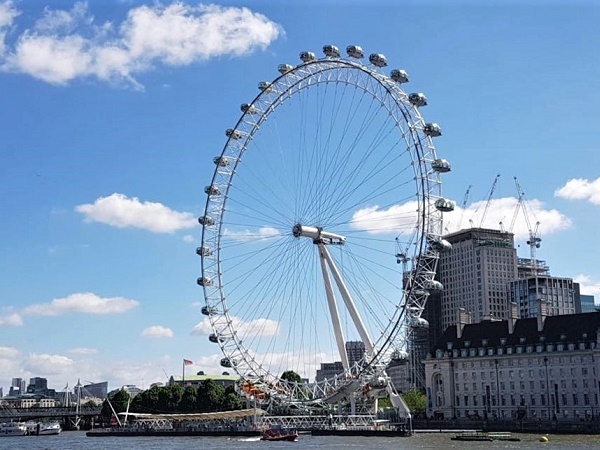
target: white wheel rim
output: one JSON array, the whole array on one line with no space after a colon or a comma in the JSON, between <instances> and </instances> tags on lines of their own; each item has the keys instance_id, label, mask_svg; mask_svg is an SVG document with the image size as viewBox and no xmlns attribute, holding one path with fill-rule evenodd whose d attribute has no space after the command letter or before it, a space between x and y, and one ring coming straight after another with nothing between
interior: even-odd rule
<instances>
[{"instance_id":1,"label":"white wheel rim","mask_svg":"<svg viewBox=\"0 0 600 450\"><path fill-rule=\"evenodd\" d=\"M394 350L405 350L412 320L421 316L427 297L426 284L434 278L438 254L427 243L441 236L442 218L434 203L441 198L441 178L431 165L437 157L431 138L422 132L425 122L399 85L374 68L356 61L339 58L305 62L277 78L246 107L219 157L207 197L201 249L203 287L210 325L225 357L239 376L271 393L298 399L325 397L347 377L376 372L390 361ZM320 363L340 360L335 344L317 248L309 239L294 237L292 231L295 224L323 228L346 237L346 244L327 247L347 282L375 349L367 371L364 364L333 380L313 382ZM355 212L377 206L379 213L394 211L395 215L387 220L370 220L367 227L357 225ZM410 289L402 290L402 268L394 259L395 239L407 252ZM343 310L339 313L346 342L361 339ZM309 382L293 388L278 379L288 369L298 373Z\"/></svg>"}]
</instances>

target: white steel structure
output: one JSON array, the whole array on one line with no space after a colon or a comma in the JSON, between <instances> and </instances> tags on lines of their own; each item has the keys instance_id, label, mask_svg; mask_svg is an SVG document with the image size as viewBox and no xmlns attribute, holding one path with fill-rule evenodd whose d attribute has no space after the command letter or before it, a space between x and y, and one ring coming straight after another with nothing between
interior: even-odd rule
<instances>
[{"instance_id":1,"label":"white steel structure","mask_svg":"<svg viewBox=\"0 0 600 450\"><path fill-rule=\"evenodd\" d=\"M453 210L453 203L441 196L441 173L450 171L450 163L437 157L432 138L441 134L440 126L424 122L418 107L428 104L424 94L407 94L401 87L409 78L404 70L392 70L389 76L381 72L388 62L383 54L372 54L368 63L361 62L362 48L350 45L345 58L335 46L325 46L322 59L311 52L301 52L299 65L281 64L276 79L259 83L259 95L241 106L242 114L234 127L226 130L227 141L220 155L214 159L216 170L206 189L206 208L199 221L202 226L202 242L198 250L202 272L197 283L203 288L206 305L202 308L209 340L219 345L224 355L220 365L235 370L265 408L268 402L338 404L348 401L353 405L365 404L390 388L383 368L396 356L404 354L411 327L422 325L420 316L431 289L442 289L434 279L439 252L450 247L442 238L442 212ZM316 383L315 374L321 362L342 361L345 373ZM362 341L365 357L351 365L345 350L346 341ZM403 284L394 254L396 242L400 243L410 261ZM280 377L285 371L295 371L304 381L291 383Z\"/></svg>"}]
</instances>

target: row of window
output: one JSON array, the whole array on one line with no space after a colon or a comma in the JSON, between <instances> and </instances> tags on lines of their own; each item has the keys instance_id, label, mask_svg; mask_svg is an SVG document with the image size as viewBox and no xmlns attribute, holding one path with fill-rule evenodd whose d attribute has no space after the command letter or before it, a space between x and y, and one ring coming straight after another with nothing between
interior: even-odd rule
<instances>
[{"instance_id":1,"label":"row of window","mask_svg":"<svg viewBox=\"0 0 600 450\"><path fill-rule=\"evenodd\" d=\"M517 383L516 381L509 381L508 383L504 381L499 381L501 391L506 391L508 386L509 391L515 391L518 387L521 391L530 390L536 390L536 383L541 391L542 390L546 389L546 382L543 380L536 381L532 380L527 381L522 380ZM588 380L587 378L582 380L572 379L564 379L558 380L555 384L556 388L566 389L568 388L577 389L581 386L584 390L594 386L594 380ZM470 389L470 383L455 383L456 392L468 392ZM496 388L496 382L492 380L488 386L485 382L481 382L481 391L485 391L488 387L495 392ZM478 386L477 382L472 382L472 392L478 392ZM549 384L552 385L552 379Z\"/></svg>"},{"instance_id":2,"label":"row of window","mask_svg":"<svg viewBox=\"0 0 600 450\"><path fill-rule=\"evenodd\" d=\"M474 407L491 405L489 406L547 406L547 398L546 394L540 394L518 395L512 394L508 395L500 394L500 404L498 405L496 395L491 395L475 395L471 396L467 395L462 396L458 395L455 398L455 406L460 407L460 406L467 407L472 406ZM592 395L587 393L580 394L576 393L570 394L563 393L558 396L559 402L559 406L576 406L581 405L588 406L592 405ZM598 407L598 394L593 394L593 405ZM556 406L555 395L550 393L550 404Z\"/></svg>"}]
</instances>

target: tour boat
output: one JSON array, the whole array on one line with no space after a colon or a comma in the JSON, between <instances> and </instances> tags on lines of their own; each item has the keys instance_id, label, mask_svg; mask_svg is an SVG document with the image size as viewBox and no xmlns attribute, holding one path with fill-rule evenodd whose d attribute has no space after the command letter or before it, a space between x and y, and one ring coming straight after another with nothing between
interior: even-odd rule
<instances>
[{"instance_id":1,"label":"tour boat","mask_svg":"<svg viewBox=\"0 0 600 450\"><path fill-rule=\"evenodd\" d=\"M13 422L6 423L0 423L0 436L25 436L27 433L27 427L21 423Z\"/></svg>"}]
</instances>

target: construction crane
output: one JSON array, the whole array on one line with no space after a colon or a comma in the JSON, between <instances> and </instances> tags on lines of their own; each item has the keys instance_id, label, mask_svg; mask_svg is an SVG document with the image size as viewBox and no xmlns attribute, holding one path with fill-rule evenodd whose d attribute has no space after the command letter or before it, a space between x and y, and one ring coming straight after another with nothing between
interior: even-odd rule
<instances>
[{"instance_id":1,"label":"construction crane","mask_svg":"<svg viewBox=\"0 0 600 450\"><path fill-rule=\"evenodd\" d=\"M532 268L535 279L536 301L539 294L538 289L538 275L536 251L541 245L541 239L539 235L539 228L540 222L536 220L534 228L532 229L528 211L529 207L523 190L516 177L514 179L518 194L518 199L517 206L510 225L509 231L512 232L519 209L522 209L528 232L529 239L527 240L527 244L530 248L530 255Z\"/></svg>"},{"instance_id":2,"label":"construction crane","mask_svg":"<svg viewBox=\"0 0 600 450\"><path fill-rule=\"evenodd\" d=\"M482 216L480 224L480 228L484 227L483 226L484 221L488 211L490 203L498 181L500 174L497 174L495 178L489 193L487 199Z\"/></svg>"},{"instance_id":3,"label":"construction crane","mask_svg":"<svg viewBox=\"0 0 600 450\"><path fill-rule=\"evenodd\" d=\"M480 229L483 225L483 222L487 214L488 209L499 178L501 174L497 174L495 178L490 190L486 198L486 202L480 223ZM479 207L473 212L473 217L469 219L469 221L471 228L475 227L473 220L475 215L478 213Z\"/></svg>"},{"instance_id":4,"label":"construction crane","mask_svg":"<svg viewBox=\"0 0 600 450\"><path fill-rule=\"evenodd\" d=\"M461 228L462 221L467 203L469 198L470 192L472 185L469 185L464 195L463 200L461 204L461 212L458 224L457 230L460 230Z\"/></svg>"}]
</instances>

